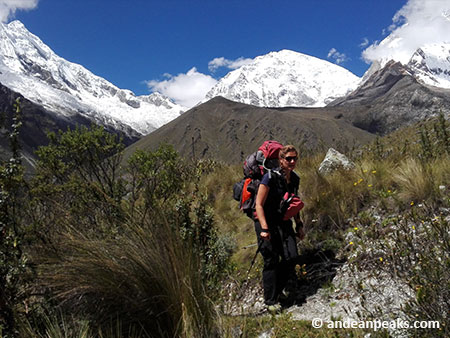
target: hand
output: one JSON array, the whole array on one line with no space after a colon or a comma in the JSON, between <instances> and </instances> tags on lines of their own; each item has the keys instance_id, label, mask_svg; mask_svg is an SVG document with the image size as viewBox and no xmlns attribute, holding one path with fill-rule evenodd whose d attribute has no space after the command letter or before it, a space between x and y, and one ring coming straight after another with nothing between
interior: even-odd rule
<instances>
[{"instance_id":1,"label":"hand","mask_svg":"<svg viewBox=\"0 0 450 338\"><path fill-rule=\"evenodd\" d=\"M297 228L297 232L296 236L301 240L303 240L305 236L305 231L304 233L303 227L299 227Z\"/></svg>"},{"instance_id":2,"label":"hand","mask_svg":"<svg viewBox=\"0 0 450 338\"><path fill-rule=\"evenodd\" d=\"M260 234L261 238L264 240L270 240L270 234L267 229L266 231L263 230Z\"/></svg>"}]
</instances>

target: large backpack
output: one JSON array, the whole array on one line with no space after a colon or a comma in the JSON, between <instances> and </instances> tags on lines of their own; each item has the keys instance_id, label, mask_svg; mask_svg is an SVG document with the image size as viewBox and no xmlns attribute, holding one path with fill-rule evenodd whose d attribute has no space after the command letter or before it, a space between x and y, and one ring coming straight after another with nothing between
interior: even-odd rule
<instances>
[{"instance_id":1,"label":"large backpack","mask_svg":"<svg viewBox=\"0 0 450 338\"><path fill-rule=\"evenodd\" d=\"M250 218L254 219L255 215L255 208L256 196L260 182L264 174L268 172L271 174L276 172L274 170L278 168L278 160L279 152L283 145L276 141L268 140L263 143L258 149L257 151L247 156L243 166L244 179L234 184L233 191L233 196L235 200L239 202L239 208Z\"/></svg>"}]
</instances>

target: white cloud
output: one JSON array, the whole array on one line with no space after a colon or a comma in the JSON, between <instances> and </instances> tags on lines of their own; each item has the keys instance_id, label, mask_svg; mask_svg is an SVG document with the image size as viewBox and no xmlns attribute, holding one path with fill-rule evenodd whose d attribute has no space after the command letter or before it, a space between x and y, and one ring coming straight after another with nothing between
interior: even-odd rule
<instances>
[{"instance_id":1,"label":"white cloud","mask_svg":"<svg viewBox=\"0 0 450 338\"><path fill-rule=\"evenodd\" d=\"M168 74L164 75L169 79L161 81L152 80L146 82L151 91L157 91L175 101L176 103L189 108L192 107L201 101L209 90L217 83L217 80L210 76L199 72L194 67L185 74L181 73L175 76Z\"/></svg>"},{"instance_id":2,"label":"white cloud","mask_svg":"<svg viewBox=\"0 0 450 338\"><path fill-rule=\"evenodd\" d=\"M208 67L211 72L215 72L218 68L223 67L234 70L253 61L253 59L241 57L235 60L230 60L223 57L218 57L220 58L215 58L211 61L208 63Z\"/></svg>"},{"instance_id":3,"label":"white cloud","mask_svg":"<svg viewBox=\"0 0 450 338\"><path fill-rule=\"evenodd\" d=\"M410 0L393 16L393 24L387 28L391 33L386 39L381 42L376 42L363 51L362 56L368 63L376 60L384 62L391 59L405 63L407 63L412 55L418 48L427 43L435 43L450 42L450 0Z\"/></svg>"},{"instance_id":4,"label":"white cloud","mask_svg":"<svg viewBox=\"0 0 450 338\"><path fill-rule=\"evenodd\" d=\"M362 48L364 48L368 46L369 44L369 40L367 38L363 38L363 42L359 44L361 45L358 45Z\"/></svg>"},{"instance_id":5,"label":"white cloud","mask_svg":"<svg viewBox=\"0 0 450 338\"><path fill-rule=\"evenodd\" d=\"M16 10L29 10L34 9L37 5L39 1L40 0L0 0L0 21L2 22L6 22L9 18L14 16Z\"/></svg>"},{"instance_id":6,"label":"white cloud","mask_svg":"<svg viewBox=\"0 0 450 338\"><path fill-rule=\"evenodd\" d=\"M348 60L347 56L343 53L338 52L335 48L331 48L327 56L328 59L334 59L336 64L340 64Z\"/></svg>"}]
</instances>

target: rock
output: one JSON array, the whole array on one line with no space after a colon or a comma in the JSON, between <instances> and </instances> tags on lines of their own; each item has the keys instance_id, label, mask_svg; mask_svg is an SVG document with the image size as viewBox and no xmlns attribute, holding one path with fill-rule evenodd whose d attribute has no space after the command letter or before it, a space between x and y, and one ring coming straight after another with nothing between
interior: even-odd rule
<instances>
[{"instance_id":1,"label":"rock","mask_svg":"<svg viewBox=\"0 0 450 338\"><path fill-rule=\"evenodd\" d=\"M332 148L330 148L327 153L324 160L323 160L318 169L319 173L326 175L334 171L339 168L343 168L347 170L354 169L356 165L352 162L344 155Z\"/></svg>"}]
</instances>

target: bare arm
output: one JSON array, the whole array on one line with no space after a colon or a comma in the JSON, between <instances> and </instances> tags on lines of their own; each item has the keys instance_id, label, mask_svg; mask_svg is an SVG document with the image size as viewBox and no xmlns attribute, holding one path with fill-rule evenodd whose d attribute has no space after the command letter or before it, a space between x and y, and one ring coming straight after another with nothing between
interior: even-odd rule
<instances>
[{"instance_id":1,"label":"bare arm","mask_svg":"<svg viewBox=\"0 0 450 338\"><path fill-rule=\"evenodd\" d=\"M255 204L256 214L261 225L262 229L268 231L268 226L265 215L264 210L264 205L266 201L270 188L264 184L260 184L259 187L257 195ZM264 239L270 239L270 233L268 232L261 232L261 237Z\"/></svg>"}]
</instances>

